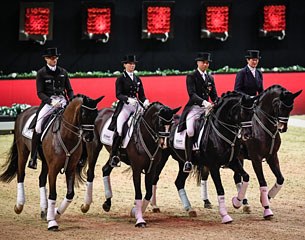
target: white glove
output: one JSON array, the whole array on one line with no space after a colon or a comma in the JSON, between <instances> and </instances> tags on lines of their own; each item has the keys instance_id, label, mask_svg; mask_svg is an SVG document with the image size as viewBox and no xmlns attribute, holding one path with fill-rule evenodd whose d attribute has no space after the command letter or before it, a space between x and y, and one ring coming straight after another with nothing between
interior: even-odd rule
<instances>
[{"instance_id":1,"label":"white glove","mask_svg":"<svg viewBox=\"0 0 305 240\"><path fill-rule=\"evenodd\" d=\"M132 106L136 106L137 102L138 101L134 98L130 98L129 96L128 101L128 103L132 105Z\"/></svg>"},{"instance_id":2,"label":"white glove","mask_svg":"<svg viewBox=\"0 0 305 240\"><path fill-rule=\"evenodd\" d=\"M61 105L60 101L59 101L52 99L51 104L51 106L55 107L53 108L57 108L61 107Z\"/></svg>"},{"instance_id":3,"label":"white glove","mask_svg":"<svg viewBox=\"0 0 305 240\"><path fill-rule=\"evenodd\" d=\"M145 109L149 107L148 106L150 105L150 103L148 99L146 99L143 103L143 105Z\"/></svg>"},{"instance_id":4,"label":"white glove","mask_svg":"<svg viewBox=\"0 0 305 240\"><path fill-rule=\"evenodd\" d=\"M206 114L210 112L213 107L213 105L209 102L205 100L202 102L202 105L205 109Z\"/></svg>"}]
</instances>

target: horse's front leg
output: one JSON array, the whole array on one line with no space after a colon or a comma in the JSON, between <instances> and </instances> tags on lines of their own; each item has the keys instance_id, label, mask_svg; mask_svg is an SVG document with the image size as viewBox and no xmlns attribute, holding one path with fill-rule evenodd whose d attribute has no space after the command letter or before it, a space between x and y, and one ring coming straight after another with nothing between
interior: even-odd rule
<instances>
[{"instance_id":1,"label":"horse's front leg","mask_svg":"<svg viewBox=\"0 0 305 240\"><path fill-rule=\"evenodd\" d=\"M112 192L110 177L110 175L113 169L110 164L110 158L103 167L102 169L103 175L103 179L105 195L106 200L103 204L103 207L104 211L109 212L111 207L111 199L113 195Z\"/></svg>"},{"instance_id":2,"label":"horse's front leg","mask_svg":"<svg viewBox=\"0 0 305 240\"><path fill-rule=\"evenodd\" d=\"M264 213L263 215L264 219L269 220L273 217L273 213L269 205L270 205L268 197L268 190L267 183L264 176L263 171L262 163L261 159L252 159L252 165L256 175L259 182L260 188L260 201L264 209Z\"/></svg>"},{"instance_id":3,"label":"horse's front leg","mask_svg":"<svg viewBox=\"0 0 305 240\"><path fill-rule=\"evenodd\" d=\"M138 171L133 168L133 179L135 194L135 206L131 211L131 216L135 216L136 220L136 222L135 226L138 227L145 227L146 225L146 223L144 219L143 218L143 214L142 209L143 205L141 187L141 171L138 167Z\"/></svg>"},{"instance_id":4,"label":"horse's front leg","mask_svg":"<svg viewBox=\"0 0 305 240\"><path fill-rule=\"evenodd\" d=\"M58 224L56 220L55 214L56 210L55 210L57 194L56 189L56 180L59 170L57 171L52 167L51 166L48 170L49 189L48 206L47 214L48 230L52 230L56 231L58 228Z\"/></svg>"},{"instance_id":5,"label":"horse's front leg","mask_svg":"<svg viewBox=\"0 0 305 240\"><path fill-rule=\"evenodd\" d=\"M41 171L39 177L39 182L40 198L41 218L42 220L46 220L47 214L48 203L47 200L47 190L46 185L47 179L48 169L46 161L42 160L42 166Z\"/></svg>"},{"instance_id":6,"label":"horse's front leg","mask_svg":"<svg viewBox=\"0 0 305 240\"><path fill-rule=\"evenodd\" d=\"M229 216L225 203L225 199L224 190L221 180L219 168L218 166L214 166L210 168L210 173L217 191L219 207L219 212L222 219L222 223L230 223L234 220Z\"/></svg>"},{"instance_id":7,"label":"horse's front leg","mask_svg":"<svg viewBox=\"0 0 305 240\"><path fill-rule=\"evenodd\" d=\"M275 198L275 197L281 189L283 185L284 181L284 178L281 172L280 168L279 161L277 153L271 156L267 159L267 164L268 162L269 166L276 178L276 181L273 187L269 190L268 195L268 199Z\"/></svg>"},{"instance_id":8,"label":"horse's front leg","mask_svg":"<svg viewBox=\"0 0 305 240\"><path fill-rule=\"evenodd\" d=\"M94 142L89 142L91 143L86 143L87 151L87 159L88 163L87 178L86 189L85 193L84 202L81 206L81 211L84 213L88 212L89 209L92 202L93 196L92 198L93 192L93 182L95 175L95 168L98 157L100 152L102 148L102 144L97 144Z\"/></svg>"},{"instance_id":9,"label":"horse's front leg","mask_svg":"<svg viewBox=\"0 0 305 240\"><path fill-rule=\"evenodd\" d=\"M160 161L158 163L156 167L156 172L152 182L152 196L150 200L150 203L152 207L152 211L155 213L160 213L160 209L157 205L157 184L159 180L160 175L170 155L170 153L169 149L164 149L166 150L162 150L162 157Z\"/></svg>"},{"instance_id":10,"label":"horse's front leg","mask_svg":"<svg viewBox=\"0 0 305 240\"><path fill-rule=\"evenodd\" d=\"M244 170L242 162L237 159L236 159L234 160L233 160L230 166L230 167L234 172L234 176L239 176L241 177L239 178L244 180L238 184L237 187L237 192L238 190L237 196L232 198L232 203L234 208L238 209L239 208L244 204L244 200L246 199L246 193L249 183L249 178L250 178L247 172Z\"/></svg>"},{"instance_id":11,"label":"horse's front leg","mask_svg":"<svg viewBox=\"0 0 305 240\"><path fill-rule=\"evenodd\" d=\"M203 199L204 204L204 208L211 209L212 209L212 205L210 201L209 202L208 192L208 188L207 181L209 174L209 169L205 166L204 165L201 169L201 181L200 186L201 192L200 190L202 201Z\"/></svg>"},{"instance_id":12,"label":"horse's front leg","mask_svg":"<svg viewBox=\"0 0 305 240\"><path fill-rule=\"evenodd\" d=\"M188 213L189 216L192 217L197 217L197 214L195 210L194 211L189 200L187 194L185 190L185 186L186 180L189 175L189 173L183 171L184 162L179 161L179 171L175 181L175 185L177 189L179 196L184 208Z\"/></svg>"}]
</instances>

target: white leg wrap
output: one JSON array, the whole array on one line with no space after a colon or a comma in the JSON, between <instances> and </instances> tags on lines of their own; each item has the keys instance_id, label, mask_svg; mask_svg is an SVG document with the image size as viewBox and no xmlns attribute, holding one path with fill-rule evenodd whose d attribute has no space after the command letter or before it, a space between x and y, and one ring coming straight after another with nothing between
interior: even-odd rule
<instances>
[{"instance_id":1,"label":"white leg wrap","mask_svg":"<svg viewBox=\"0 0 305 240\"><path fill-rule=\"evenodd\" d=\"M275 198L275 197L277 194L281 189L283 185L278 185L280 184L275 183L273 187L269 190L268 196L271 198Z\"/></svg>"},{"instance_id":2,"label":"white leg wrap","mask_svg":"<svg viewBox=\"0 0 305 240\"><path fill-rule=\"evenodd\" d=\"M243 182L241 185L241 187L238 193L238 198L239 200L243 200L245 197L246 193L249 183L250 182Z\"/></svg>"},{"instance_id":3,"label":"white leg wrap","mask_svg":"<svg viewBox=\"0 0 305 240\"><path fill-rule=\"evenodd\" d=\"M239 183L237 183L236 186L237 192L239 192L241 188L242 184L241 182Z\"/></svg>"},{"instance_id":4,"label":"white leg wrap","mask_svg":"<svg viewBox=\"0 0 305 240\"><path fill-rule=\"evenodd\" d=\"M157 206L156 199L156 197L157 185L153 185L152 188L152 197L150 201L151 201L151 205L154 207Z\"/></svg>"},{"instance_id":5,"label":"white leg wrap","mask_svg":"<svg viewBox=\"0 0 305 240\"><path fill-rule=\"evenodd\" d=\"M189 211L191 209L191 205L188 199L187 195L185 191L185 189L181 189L178 191L179 195L179 196L182 202L183 206L186 211Z\"/></svg>"},{"instance_id":6,"label":"white leg wrap","mask_svg":"<svg viewBox=\"0 0 305 240\"><path fill-rule=\"evenodd\" d=\"M23 183L18 183L17 188L17 206L20 205L24 205L25 203L25 196L24 187L24 183L22 182Z\"/></svg>"},{"instance_id":7,"label":"white leg wrap","mask_svg":"<svg viewBox=\"0 0 305 240\"><path fill-rule=\"evenodd\" d=\"M144 198L142 204L142 213L144 213L146 211L147 207L148 206L150 201L149 201Z\"/></svg>"},{"instance_id":8,"label":"white leg wrap","mask_svg":"<svg viewBox=\"0 0 305 240\"><path fill-rule=\"evenodd\" d=\"M269 206L268 193L268 187L266 186L264 187L260 187L261 196L260 197L261 203L263 207L265 207Z\"/></svg>"},{"instance_id":9,"label":"white leg wrap","mask_svg":"<svg viewBox=\"0 0 305 240\"><path fill-rule=\"evenodd\" d=\"M112 198L112 192L110 180L110 176L107 176L103 177L104 186L105 196L106 199L111 198Z\"/></svg>"},{"instance_id":10,"label":"white leg wrap","mask_svg":"<svg viewBox=\"0 0 305 240\"><path fill-rule=\"evenodd\" d=\"M136 226L139 224L146 224L145 219L144 221L142 211L143 201L141 200L135 200L135 205L136 203L135 210Z\"/></svg>"},{"instance_id":11,"label":"white leg wrap","mask_svg":"<svg viewBox=\"0 0 305 240\"><path fill-rule=\"evenodd\" d=\"M225 196L223 195L221 195L216 198L218 198L219 208L219 212L221 216L222 220L222 223L229 223L233 221L233 219L228 215L227 210L225 204Z\"/></svg>"},{"instance_id":12,"label":"white leg wrap","mask_svg":"<svg viewBox=\"0 0 305 240\"><path fill-rule=\"evenodd\" d=\"M45 211L46 210L48 206L47 199L47 191L46 187L41 187L39 188L40 194L40 207L42 211Z\"/></svg>"},{"instance_id":13,"label":"white leg wrap","mask_svg":"<svg viewBox=\"0 0 305 240\"><path fill-rule=\"evenodd\" d=\"M201 180L201 197L203 201L208 199L207 185L207 181L205 180Z\"/></svg>"},{"instance_id":14,"label":"white leg wrap","mask_svg":"<svg viewBox=\"0 0 305 240\"><path fill-rule=\"evenodd\" d=\"M56 200L52 200L48 199L48 206L47 217L47 221L51 221L55 220L55 208Z\"/></svg>"},{"instance_id":15,"label":"white leg wrap","mask_svg":"<svg viewBox=\"0 0 305 240\"><path fill-rule=\"evenodd\" d=\"M68 199L65 197L63 201L61 203L55 214L55 218L58 219L60 216L61 215L63 214L71 203L73 199Z\"/></svg>"},{"instance_id":16,"label":"white leg wrap","mask_svg":"<svg viewBox=\"0 0 305 240\"><path fill-rule=\"evenodd\" d=\"M90 205L92 202L93 185L93 182L87 182L86 185L86 189L85 196L84 200L85 204Z\"/></svg>"}]
</instances>

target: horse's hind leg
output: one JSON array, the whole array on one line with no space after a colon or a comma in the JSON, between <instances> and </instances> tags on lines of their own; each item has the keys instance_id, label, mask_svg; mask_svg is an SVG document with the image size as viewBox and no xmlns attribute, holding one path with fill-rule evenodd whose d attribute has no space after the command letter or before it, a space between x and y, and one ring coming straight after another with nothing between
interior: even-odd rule
<instances>
[{"instance_id":1,"label":"horse's hind leg","mask_svg":"<svg viewBox=\"0 0 305 240\"><path fill-rule=\"evenodd\" d=\"M201 193L201 197L204 203L204 208L211 209L212 209L212 205L210 201L209 200L207 186L207 181L209 174L209 169L205 166L204 165L201 169L201 181L200 185Z\"/></svg>"},{"instance_id":2,"label":"horse's hind leg","mask_svg":"<svg viewBox=\"0 0 305 240\"><path fill-rule=\"evenodd\" d=\"M42 220L46 220L47 214L47 193L46 185L47 179L48 168L46 163L47 162L42 160L42 167L41 172L39 177L39 181L40 199L41 217Z\"/></svg>"},{"instance_id":3,"label":"horse's hind leg","mask_svg":"<svg viewBox=\"0 0 305 240\"><path fill-rule=\"evenodd\" d=\"M278 156L277 153L272 156L268 158L267 162L269 165L269 166L276 178L276 182L273 186L269 191L268 194L268 199L275 198L275 197L281 189L283 185L284 181L284 178L282 174L280 169Z\"/></svg>"}]
</instances>

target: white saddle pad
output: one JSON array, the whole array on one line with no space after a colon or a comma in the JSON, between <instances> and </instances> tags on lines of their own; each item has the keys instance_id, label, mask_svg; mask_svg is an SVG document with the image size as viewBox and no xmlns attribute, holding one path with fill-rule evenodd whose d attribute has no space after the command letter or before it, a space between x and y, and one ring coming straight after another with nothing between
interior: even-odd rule
<instances>
[{"instance_id":1,"label":"white saddle pad","mask_svg":"<svg viewBox=\"0 0 305 240\"><path fill-rule=\"evenodd\" d=\"M108 129L109 126L111 122L112 118L111 116L106 122L103 128L101 133L100 134L100 141L105 145L112 146L113 140L113 138L114 132ZM122 141L122 144L121 148L126 148L130 140L133 130L133 125L131 125L128 130L127 134L126 135Z\"/></svg>"},{"instance_id":2,"label":"white saddle pad","mask_svg":"<svg viewBox=\"0 0 305 240\"><path fill-rule=\"evenodd\" d=\"M22 133L23 136L29 139L32 139L33 134L33 130L35 129L29 129L29 126L35 116L35 112L34 114L32 114L26 122L26 123L23 128Z\"/></svg>"},{"instance_id":3,"label":"white saddle pad","mask_svg":"<svg viewBox=\"0 0 305 240\"><path fill-rule=\"evenodd\" d=\"M180 150L185 150L186 130L182 131L183 132L178 132L178 128L176 128L174 136L174 148ZM199 136L197 142L194 143L193 147L193 151L195 151L199 150L199 147L201 139L203 134L204 126L203 126L200 131Z\"/></svg>"}]
</instances>

